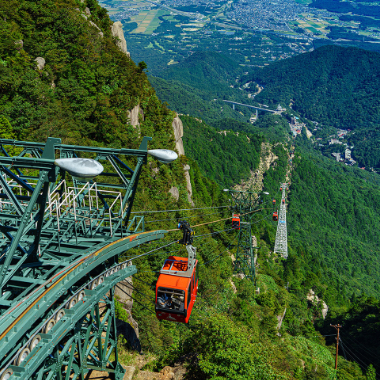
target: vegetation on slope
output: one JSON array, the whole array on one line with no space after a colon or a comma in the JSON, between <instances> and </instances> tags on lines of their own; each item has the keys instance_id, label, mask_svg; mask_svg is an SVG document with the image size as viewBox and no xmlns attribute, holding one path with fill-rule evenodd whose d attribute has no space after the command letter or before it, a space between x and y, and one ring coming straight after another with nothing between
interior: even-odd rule
<instances>
[{"instance_id":1,"label":"vegetation on slope","mask_svg":"<svg viewBox=\"0 0 380 380\"><path fill-rule=\"evenodd\" d=\"M186 148L186 152L192 159L196 160L203 173L214 180L222 186L229 187L234 185L242 180L246 180L250 175L258 166L260 159L261 144L264 140L263 134L250 134L228 131L219 131L205 124L201 120L186 116L181 116L184 128L184 144Z\"/></svg>"},{"instance_id":2,"label":"vegetation on slope","mask_svg":"<svg viewBox=\"0 0 380 380\"><path fill-rule=\"evenodd\" d=\"M144 134L154 137L150 147L174 149L174 138L171 125L174 114L160 103L143 72L144 65L137 66L125 55L119 51L110 33L111 23L105 11L94 1L11 0L0 5L0 85L1 91L0 108L2 132L14 138L43 141L49 136L61 137L65 143L88 144L132 148L138 146ZM234 379L330 379L334 377L332 355L314 329L313 322L321 313L316 305L309 305L305 297L309 287L318 288L324 286L321 278L319 283L311 274L314 269L308 260L308 253L299 259L299 250L290 250L289 260L284 263L271 254L276 226L269 222L270 211L255 219L254 230L260 246L258 284L261 293L257 296L250 281L233 277L230 243L236 240L236 231L222 231L231 227L225 221L197 227L197 234L202 235L195 240L200 262L200 292L196 308L189 327L156 320L153 310L153 296L157 272L165 257L172 253L186 255L177 245L135 261L139 269L135 284L136 289L133 313L140 325L140 338L143 349L153 352L157 356L156 370L184 355L189 366L189 377L205 379L229 378ZM230 204L218 184L203 174L201 166L190 158L183 156L170 165L163 165L150 158L143 170L135 203L136 210L190 209L182 166L189 164L194 201L198 207L210 207ZM149 214L146 220L147 229L174 228L178 219L188 218L193 225L230 217L230 209L198 213L183 211L172 213ZM287 169L287 153L281 144L275 147L278 162L265 176L266 189L274 194ZM171 232L164 242L153 243L125 253L130 257L178 239L178 233ZM144 113L144 120L140 120L140 128L134 128L129 124L128 111L139 103ZM355 373L357 379L363 379L357 366L348 362L342 378L349 378L348 373ZM252 157L245 156L238 169L257 162L257 152L251 150ZM38 56L46 59L46 65L40 71L34 61ZM287 307L282 329L277 330L278 318ZM178 202L168 191L177 186L179 193ZM288 281L295 285L294 278L299 282L289 292L284 288ZM120 317L125 318L125 313L119 305L117 309ZM85 7L89 8L91 15L84 19ZM227 173L222 180L231 180L231 174ZM227 147L221 143L216 153ZM206 133L217 133L205 127ZM97 25L104 35L93 25L89 21ZM256 136L256 142L261 141L261 136ZM231 279L236 287L235 294Z\"/></svg>"}]
</instances>

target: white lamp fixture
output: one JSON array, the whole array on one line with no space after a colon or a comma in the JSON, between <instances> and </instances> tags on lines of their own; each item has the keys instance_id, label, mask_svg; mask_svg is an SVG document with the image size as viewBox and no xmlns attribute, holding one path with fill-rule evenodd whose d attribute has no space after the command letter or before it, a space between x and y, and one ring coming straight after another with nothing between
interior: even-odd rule
<instances>
[{"instance_id":1,"label":"white lamp fixture","mask_svg":"<svg viewBox=\"0 0 380 380\"><path fill-rule=\"evenodd\" d=\"M102 165L97 161L93 159L83 158L63 158L55 160L55 165L59 166L62 169L66 171L71 175L77 179L82 180L88 180L92 179L102 173L104 169Z\"/></svg>"},{"instance_id":2,"label":"white lamp fixture","mask_svg":"<svg viewBox=\"0 0 380 380\"><path fill-rule=\"evenodd\" d=\"M148 153L159 161L163 163L170 163L178 158L178 157L177 153L171 150L163 149L155 149L153 150L148 150Z\"/></svg>"}]
</instances>

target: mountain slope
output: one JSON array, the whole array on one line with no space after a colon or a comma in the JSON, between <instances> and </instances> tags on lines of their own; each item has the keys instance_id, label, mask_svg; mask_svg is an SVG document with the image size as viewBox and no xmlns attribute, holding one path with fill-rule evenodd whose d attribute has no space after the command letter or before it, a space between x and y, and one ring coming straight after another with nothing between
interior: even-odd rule
<instances>
[{"instance_id":1,"label":"mountain slope","mask_svg":"<svg viewBox=\"0 0 380 380\"><path fill-rule=\"evenodd\" d=\"M302 54L292 58L275 63L253 73L250 79L257 81L264 85L265 89L255 97L257 101L276 105L279 100L287 107L292 100L294 110L302 113L311 120L316 120L337 127L354 129L380 122L379 92L377 90L380 84L380 54L353 48L344 48L336 46L325 46L310 53Z\"/></svg>"}]
</instances>

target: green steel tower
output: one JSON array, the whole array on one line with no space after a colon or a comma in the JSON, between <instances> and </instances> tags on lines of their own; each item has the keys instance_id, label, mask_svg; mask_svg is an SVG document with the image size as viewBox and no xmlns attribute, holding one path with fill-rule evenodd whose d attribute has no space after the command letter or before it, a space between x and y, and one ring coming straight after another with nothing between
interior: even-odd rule
<instances>
[{"instance_id":1,"label":"green steel tower","mask_svg":"<svg viewBox=\"0 0 380 380\"><path fill-rule=\"evenodd\" d=\"M253 283L255 280L255 271L254 248L252 243L251 222L256 211L259 211L259 207L261 203L262 198L253 192L223 189L231 195L232 201L231 209L236 213L240 215L240 227L236 255L234 265L234 273L244 275L244 277L250 279Z\"/></svg>"},{"instance_id":2,"label":"green steel tower","mask_svg":"<svg viewBox=\"0 0 380 380\"><path fill-rule=\"evenodd\" d=\"M136 273L137 269L127 261L119 263L119 255L132 247L164 237L165 230L145 232L143 216L130 216L142 167L147 161L147 154L161 158L159 150L148 151L149 137L144 137L139 149L116 149L66 145L56 138L49 138L46 143L38 143L9 140L0 140L0 374L0 380L24 379L46 380L55 379L84 379L91 369L106 371L115 379L122 380L124 371L118 361L114 298L114 287L116 283ZM95 180L65 166L62 162L80 162L67 160L76 158L104 168L103 172Z\"/></svg>"}]
</instances>

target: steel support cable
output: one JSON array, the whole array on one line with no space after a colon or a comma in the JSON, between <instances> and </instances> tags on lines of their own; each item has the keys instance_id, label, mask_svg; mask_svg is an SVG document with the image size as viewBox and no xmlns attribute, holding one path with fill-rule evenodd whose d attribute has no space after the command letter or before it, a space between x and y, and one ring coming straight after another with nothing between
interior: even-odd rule
<instances>
[{"instance_id":1,"label":"steel support cable","mask_svg":"<svg viewBox=\"0 0 380 380\"><path fill-rule=\"evenodd\" d=\"M231 245L235 242L238 237L238 235L236 235L236 237L232 240L228 246L224 251L214 258L202 264L202 265L206 265L210 263L211 262L212 262L218 258L229 249Z\"/></svg>"},{"instance_id":2,"label":"steel support cable","mask_svg":"<svg viewBox=\"0 0 380 380\"><path fill-rule=\"evenodd\" d=\"M193 218L206 216L218 214L220 213L220 211L218 212L210 213L206 214L202 214L188 217L187 216L183 216L174 218L170 218L157 220L149 221L145 221L145 223L149 223L165 221L170 221L183 219L191 219Z\"/></svg>"},{"instance_id":3,"label":"steel support cable","mask_svg":"<svg viewBox=\"0 0 380 380\"><path fill-rule=\"evenodd\" d=\"M127 294L129 298L130 298L135 302L136 302L142 306L142 307L150 312L155 315L157 314L152 310L150 309L145 305L135 299L131 296ZM118 287L120 289L117 285L115 286Z\"/></svg>"},{"instance_id":4,"label":"steel support cable","mask_svg":"<svg viewBox=\"0 0 380 380\"><path fill-rule=\"evenodd\" d=\"M209 207L195 208L185 209L169 210L165 210L147 211L141 211L131 212L132 214L139 213L137 214L155 213L169 212L186 211L198 210L207 209L216 209L232 207L229 205L225 205L227 206L217 206Z\"/></svg>"},{"instance_id":5,"label":"steel support cable","mask_svg":"<svg viewBox=\"0 0 380 380\"><path fill-rule=\"evenodd\" d=\"M145 294L139 290L135 287L127 280L125 278L124 282L125 280L128 284L127 287L133 291L135 291L144 296L146 300L152 301L149 296ZM123 292L123 293L128 294L125 290L120 288L120 286L117 287Z\"/></svg>"},{"instance_id":6,"label":"steel support cable","mask_svg":"<svg viewBox=\"0 0 380 380\"><path fill-rule=\"evenodd\" d=\"M232 215L232 217L220 219L215 221L207 222L192 226L192 228L193 228L205 225L212 224L227 220L231 220L233 217ZM264 208L265 209L260 209L251 211L243 214L240 214L240 216L242 216L258 212L266 209ZM176 229L167 230L167 232L177 231L179 230L178 228Z\"/></svg>"},{"instance_id":7,"label":"steel support cable","mask_svg":"<svg viewBox=\"0 0 380 380\"><path fill-rule=\"evenodd\" d=\"M132 258L128 259L128 261L135 260L135 259L149 255L156 251L169 246L175 243L177 243L177 239L176 241L174 241L170 243L160 247L154 249L146 253L139 255L136 256Z\"/></svg>"}]
</instances>

